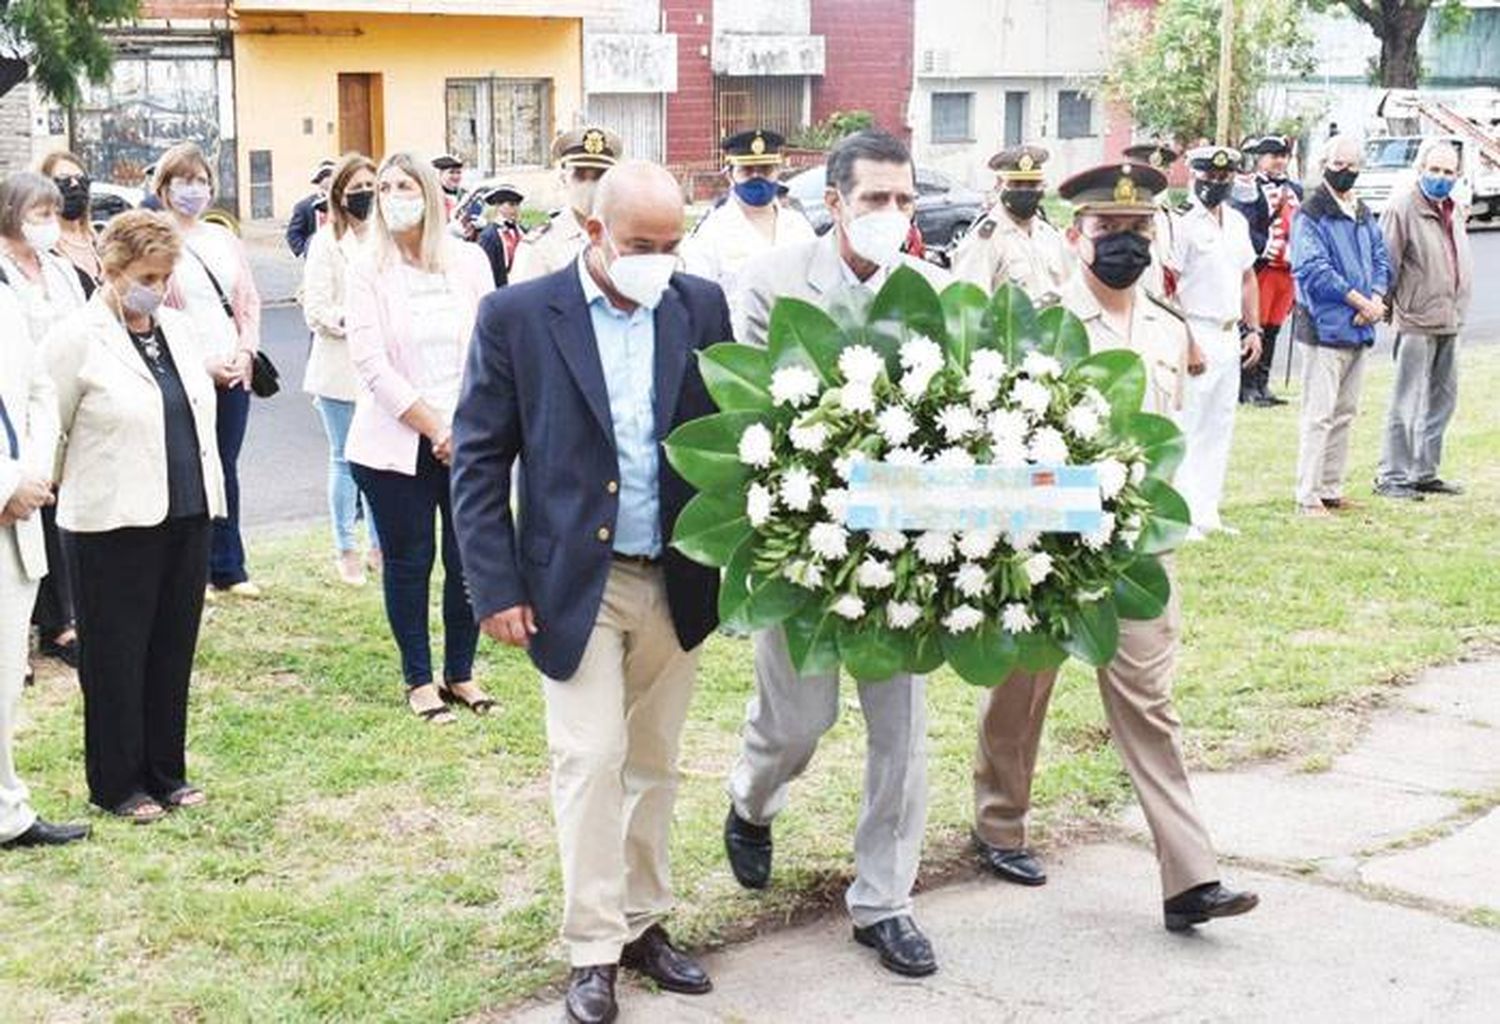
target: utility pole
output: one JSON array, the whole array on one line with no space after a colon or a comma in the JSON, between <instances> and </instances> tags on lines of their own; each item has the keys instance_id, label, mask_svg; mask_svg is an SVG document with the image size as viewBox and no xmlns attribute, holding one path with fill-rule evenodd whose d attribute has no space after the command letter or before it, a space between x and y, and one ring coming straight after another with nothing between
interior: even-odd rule
<instances>
[{"instance_id":1,"label":"utility pole","mask_svg":"<svg viewBox=\"0 0 1500 1024\"><path fill-rule=\"evenodd\" d=\"M1222 0L1220 27L1220 44L1215 139L1218 145L1230 145L1231 94L1235 8L1234 0Z\"/></svg>"}]
</instances>

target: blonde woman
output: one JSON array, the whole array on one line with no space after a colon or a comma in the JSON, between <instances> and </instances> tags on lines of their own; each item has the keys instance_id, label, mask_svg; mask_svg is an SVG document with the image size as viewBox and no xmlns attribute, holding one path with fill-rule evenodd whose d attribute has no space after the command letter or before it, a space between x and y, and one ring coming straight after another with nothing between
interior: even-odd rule
<instances>
[{"instance_id":1,"label":"blonde woman","mask_svg":"<svg viewBox=\"0 0 1500 1024\"><path fill-rule=\"evenodd\" d=\"M249 579L239 524L240 497L237 464L248 424L252 363L259 346L261 303L241 240L225 228L202 220L214 197L215 175L208 158L196 144L183 142L168 149L156 163L153 191L182 236L182 253L168 293L167 304L188 314L203 345L216 386L216 445L224 474L227 503L227 516L214 522L209 581L214 589L249 598L259 597L260 589Z\"/></svg>"},{"instance_id":2,"label":"blonde woman","mask_svg":"<svg viewBox=\"0 0 1500 1024\"><path fill-rule=\"evenodd\" d=\"M328 499L335 544L337 573L346 585L361 586L365 584L365 561L357 547L356 524L363 503L344 454L359 385L347 343L346 280L349 264L356 259L368 240L375 200L376 164L361 154L348 154L333 169L329 188L327 221L306 246L302 305L306 322L313 335L303 389L313 395L327 435L330 456ZM370 563L378 563L379 546L372 515L364 509L370 540Z\"/></svg>"},{"instance_id":3,"label":"blonde woman","mask_svg":"<svg viewBox=\"0 0 1500 1024\"><path fill-rule=\"evenodd\" d=\"M345 449L355 480L370 502L379 530L384 562L383 587L387 616L400 653L409 709L430 723L452 722L445 697L483 714L495 703L471 681L478 632L464 584L450 506L451 423L479 302L494 286L483 251L446 232L444 197L431 165L408 152L387 156L378 170L378 197L371 247L353 264L348 278L346 308L349 351L361 384ZM444 646L443 687L434 683L428 624L429 587L437 546L435 521L440 516L442 533Z\"/></svg>"},{"instance_id":4,"label":"blonde woman","mask_svg":"<svg viewBox=\"0 0 1500 1024\"><path fill-rule=\"evenodd\" d=\"M65 259L74 267L85 295L92 296L100 281L100 266L96 248L96 239L91 217L91 180L80 157L66 151L54 151L46 156L39 165L40 174L52 180L61 195L60 217L61 231L54 252Z\"/></svg>"},{"instance_id":5,"label":"blonde woman","mask_svg":"<svg viewBox=\"0 0 1500 1024\"><path fill-rule=\"evenodd\" d=\"M82 638L79 678L84 698L86 772L91 803L139 824L157 820L170 808L197 806L206 796L187 781L185 757L188 693L205 593L212 518L224 515L223 479L215 446L215 388L192 318L161 306L181 253L181 237L165 214L133 210L115 218L99 238L103 283L88 305L56 326L42 347L57 395L63 436L57 516L76 582L76 606Z\"/></svg>"}]
</instances>

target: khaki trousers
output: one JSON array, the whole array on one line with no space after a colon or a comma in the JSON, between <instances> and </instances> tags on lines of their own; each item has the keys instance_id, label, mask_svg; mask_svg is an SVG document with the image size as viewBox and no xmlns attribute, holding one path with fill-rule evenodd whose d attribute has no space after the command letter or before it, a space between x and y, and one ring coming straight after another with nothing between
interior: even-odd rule
<instances>
[{"instance_id":1,"label":"khaki trousers","mask_svg":"<svg viewBox=\"0 0 1500 1024\"><path fill-rule=\"evenodd\" d=\"M28 788L16 774L11 748L28 659L31 615L39 582L29 578L22 565L13 527L0 527L0 842L8 841L28 830L37 818L30 805Z\"/></svg>"},{"instance_id":2,"label":"khaki trousers","mask_svg":"<svg viewBox=\"0 0 1500 1024\"><path fill-rule=\"evenodd\" d=\"M684 652L679 645L669 613L661 568L648 568L617 561L612 564L598 616L577 672L569 680L544 679L547 737L551 757L553 809L558 832L564 896L562 933L573 967L617 963L623 946L666 915L672 903L668 853L669 828L679 778L676 755L695 680L698 651Z\"/></svg>"},{"instance_id":3,"label":"khaki trousers","mask_svg":"<svg viewBox=\"0 0 1500 1024\"><path fill-rule=\"evenodd\" d=\"M1180 625L1180 603L1175 588L1166 614L1150 621L1121 620L1117 657L1096 673L1113 741L1127 770L1153 836L1164 895L1167 899L1197 885L1219 879L1216 858L1192 796L1181 746L1181 725L1170 696ZM982 841L1007 850L1027 845L1027 815L1040 735L1057 671L1032 674L1018 673L983 697L975 769L976 832Z\"/></svg>"},{"instance_id":4,"label":"khaki trousers","mask_svg":"<svg viewBox=\"0 0 1500 1024\"><path fill-rule=\"evenodd\" d=\"M1367 355L1365 347L1345 348L1305 344L1303 351L1302 391L1296 497L1301 506L1317 506L1324 499L1341 499L1347 468L1351 426L1357 412Z\"/></svg>"}]
</instances>

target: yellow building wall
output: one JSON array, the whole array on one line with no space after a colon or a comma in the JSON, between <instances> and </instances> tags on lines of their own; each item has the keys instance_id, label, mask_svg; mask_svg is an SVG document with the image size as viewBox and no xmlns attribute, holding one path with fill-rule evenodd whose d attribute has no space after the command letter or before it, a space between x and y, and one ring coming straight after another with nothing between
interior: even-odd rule
<instances>
[{"instance_id":1,"label":"yellow building wall","mask_svg":"<svg viewBox=\"0 0 1500 1024\"><path fill-rule=\"evenodd\" d=\"M275 216L288 217L294 204L310 191L309 175L320 159L339 156L339 73L381 74L382 111L375 133L384 140L384 153L407 150L434 157L446 149L446 79L479 77L542 78L552 79L553 131L576 124L582 116L582 27L579 19L445 16L437 15L243 14L236 20L234 46L241 213L248 218L251 211L250 151L271 150ZM527 194L552 191L556 172L535 168L504 172Z\"/></svg>"}]
</instances>

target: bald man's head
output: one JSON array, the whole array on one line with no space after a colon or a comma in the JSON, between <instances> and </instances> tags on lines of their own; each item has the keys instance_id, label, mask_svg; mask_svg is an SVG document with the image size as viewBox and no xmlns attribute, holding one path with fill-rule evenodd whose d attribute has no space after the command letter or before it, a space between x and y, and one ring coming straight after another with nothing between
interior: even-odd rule
<instances>
[{"instance_id":1,"label":"bald man's head","mask_svg":"<svg viewBox=\"0 0 1500 1024\"><path fill-rule=\"evenodd\" d=\"M680 229L683 218L683 200L681 188L676 180L664 167L646 160L628 160L614 165L600 180L594 201L593 217L602 221L612 235L617 234L616 223L626 219L675 219Z\"/></svg>"},{"instance_id":2,"label":"bald man's head","mask_svg":"<svg viewBox=\"0 0 1500 1024\"><path fill-rule=\"evenodd\" d=\"M661 166L644 160L628 160L615 165L601 178L592 211L585 224L591 247L587 257L596 280L613 301L619 297L651 306L655 301L630 296L630 290L614 280L610 270L619 259L637 256L671 258L663 261L631 261L631 265L652 265L654 271L670 272L684 234L684 212L682 192L675 178Z\"/></svg>"}]
</instances>

